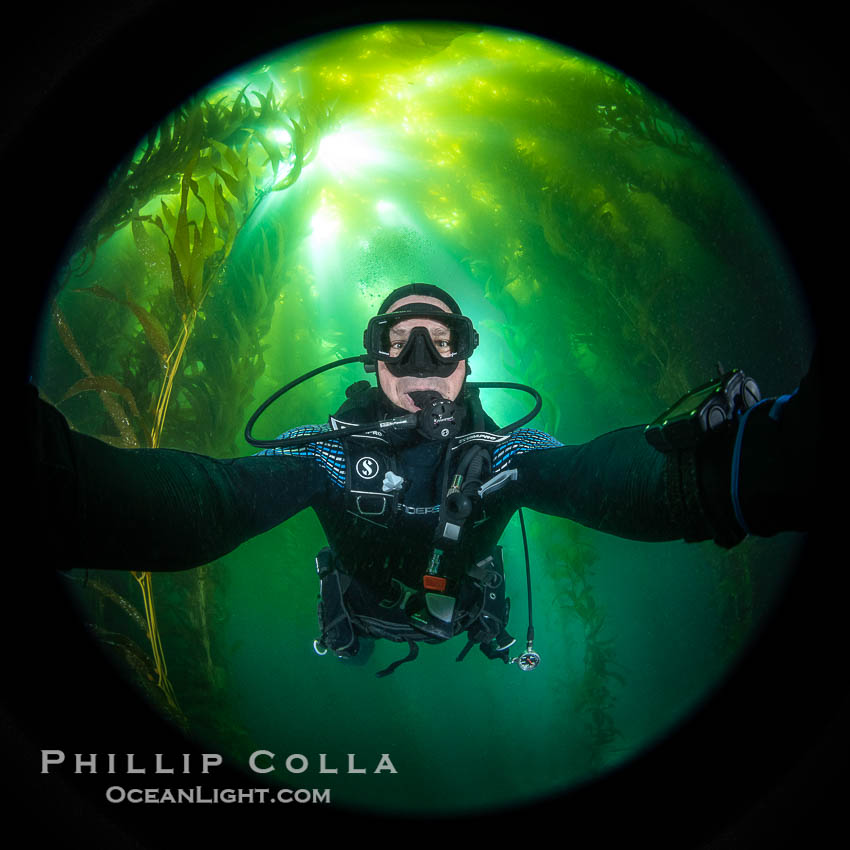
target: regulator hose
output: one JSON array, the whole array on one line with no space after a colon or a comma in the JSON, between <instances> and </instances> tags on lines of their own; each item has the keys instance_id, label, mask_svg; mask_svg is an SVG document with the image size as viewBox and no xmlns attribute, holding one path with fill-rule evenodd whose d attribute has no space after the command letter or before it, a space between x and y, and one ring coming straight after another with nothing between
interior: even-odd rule
<instances>
[{"instance_id":1,"label":"regulator hose","mask_svg":"<svg viewBox=\"0 0 850 850\"><path fill-rule=\"evenodd\" d=\"M337 367L353 363L368 363L372 361L366 354L332 361L308 372L285 385L270 396L256 409L247 422L244 433L246 441L251 445L258 448L279 448L300 446L329 439L329 432L323 431L286 438L267 440L257 439L253 434L253 429L260 416L277 400L292 389L304 382L324 372ZM420 416L425 410L381 421L336 429L331 433L333 437L349 436L379 430L413 429L421 426ZM469 387L481 389L495 388L506 389L516 389L534 396L535 404L532 410L518 420L500 429L496 433L500 435L507 434L523 426L538 414L542 406L542 399L539 393L530 386L517 383L499 382L470 382Z\"/></svg>"}]
</instances>

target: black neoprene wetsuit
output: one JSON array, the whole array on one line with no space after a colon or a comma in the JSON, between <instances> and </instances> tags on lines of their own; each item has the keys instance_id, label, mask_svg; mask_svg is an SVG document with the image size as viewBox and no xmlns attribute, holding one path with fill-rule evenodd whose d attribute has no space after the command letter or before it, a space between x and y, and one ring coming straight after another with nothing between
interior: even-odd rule
<instances>
[{"instance_id":1,"label":"black neoprene wetsuit","mask_svg":"<svg viewBox=\"0 0 850 850\"><path fill-rule=\"evenodd\" d=\"M324 441L294 450L272 450L249 457L221 459L170 449L120 449L70 429L57 409L35 399L35 388L29 387L30 426L36 465L29 479L42 515L53 518L59 559L63 566L161 571L187 569L208 563L308 507L314 508L331 543L345 548L345 534L351 523L344 516L344 461L330 454ZM684 501L672 482L668 459L645 443L642 426L614 431L581 446L564 446L541 432L524 432L536 436L538 445L521 446L522 432L506 465L518 471L517 481L499 493L501 528L518 505L566 518L625 537L645 540L706 539L713 533L702 514L685 519ZM420 439L415 435L393 435L402 475L413 487L403 497L409 506L427 508L439 504L437 465L444 444ZM420 527L432 534L436 521L434 514L401 514L399 532L405 535Z\"/></svg>"},{"instance_id":2,"label":"black neoprene wetsuit","mask_svg":"<svg viewBox=\"0 0 850 850\"><path fill-rule=\"evenodd\" d=\"M323 526L336 566L355 579L375 604L397 597L399 586L422 591L423 576L433 555L441 497L461 450L456 447L471 435L497 430L471 394L463 396L468 415L460 437L448 443L424 440L415 431L340 440L329 429L327 439L294 448L278 448L245 458L218 459L175 450L119 449L69 429L63 417L28 388L27 405L32 470L27 479L41 516L51 518L51 533L43 542L59 566L160 571L185 569L206 564L311 506ZM491 477L506 472L504 485L478 499L455 545L446 547L444 570L450 580L493 552L512 514L522 506L620 536L645 541L714 539L723 546L733 546L749 532L765 535L808 528L807 502L812 466L794 459L817 425L803 401L811 392L804 381L797 395L753 409L737 463L753 473L741 476L737 510L729 499L734 433L713 436L695 452L661 453L646 443L643 425L612 431L582 445L568 446L537 430L525 429L476 443L486 449ZM381 419L380 394L373 388L336 413L345 422L369 422ZM371 464L391 468L402 483L389 491L390 501L381 506L383 469L376 475ZM291 435L329 428L310 426L287 433ZM750 520L742 530L740 511Z\"/></svg>"}]
</instances>

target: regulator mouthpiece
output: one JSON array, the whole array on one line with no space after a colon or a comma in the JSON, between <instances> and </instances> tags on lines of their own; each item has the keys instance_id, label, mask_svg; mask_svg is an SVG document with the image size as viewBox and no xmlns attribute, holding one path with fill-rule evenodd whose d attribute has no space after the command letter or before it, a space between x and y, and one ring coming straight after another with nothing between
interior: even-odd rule
<instances>
[{"instance_id":1,"label":"regulator mouthpiece","mask_svg":"<svg viewBox=\"0 0 850 850\"><path fill-rule=\"evenodd\" d=\"M408 394L420 410L417 415L418 419L418 432L428 439L435 440L444 440L454 438L460 431L459 413L454 402L441 397L436 391L431 390L413 391Z\"/></svg>"}]
</instances>

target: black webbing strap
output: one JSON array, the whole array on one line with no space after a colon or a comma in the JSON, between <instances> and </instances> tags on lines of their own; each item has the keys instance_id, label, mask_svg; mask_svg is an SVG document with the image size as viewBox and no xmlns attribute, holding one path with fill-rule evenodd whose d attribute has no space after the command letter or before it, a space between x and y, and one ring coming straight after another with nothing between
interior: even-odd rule
<instances>
[{"instance_id":1,"label":"black webbing strap","mask_svg":"<svg viewBox=\"0 0 850 850\"><path fill-rule=\"evenodd\" d=\"M402 664L415 660L418 656L419 651L418 644L413 640L408 641L409 648L409 652L407 656L394 662L383 670L376 673L376 677L381 678L391 674Z\"/></svg>"}]
</instances>

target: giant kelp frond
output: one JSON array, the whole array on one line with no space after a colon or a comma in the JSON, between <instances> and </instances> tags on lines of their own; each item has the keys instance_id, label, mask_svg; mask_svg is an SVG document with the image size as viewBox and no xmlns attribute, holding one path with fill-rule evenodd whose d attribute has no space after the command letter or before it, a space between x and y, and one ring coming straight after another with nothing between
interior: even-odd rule
<instances>
[{"instance_id":1,"label":"giant kelp frond","mask_svg":"<svg viewBox=\"0 0 850 850\"><path fill-rule=\"evenodd\" d=\"M63 401L83 392L90 391L96 392L111 420L118 432L120 439L109 438L109 442L114 442L124 447L134 448L140 446L125 409L116 396L126 400L137 416L138 411L132 391L111 376L94 374L73 333L63 312L54 300L52 307L53 324L63 345L85 374L84 378L74 383L62 396Z\"/></svg>"},{"instance_id":2,"label":"giant kelp frond","mask_svg":"<svg viewBox=\"0 0 850 850\"><path fill-rule=\"evenodd\" d=\"M582 669L579 681L570 685L573 705L585 722L589 747L589 770L598 770L606 761L615 740L621 736L614 719L616 701L613 686L625 686L625 677L619 672L614 639L602 636L607 613L598 601L592 582L594 574L593 565L599 558L595 549L586 539L586 532L574 523L568 523L549 534L549 548L547 553L548 577L556 590L551 604L579 622L583 645Z\"/></svg>"},{"instance_id":3,"label":"giant kelp frond","mask_svg":"<svg viewBox=\"0 0 850 850\"><path fill-rule=\"evenodd\" d=\"M158 197L179 194L187 175L194 173L198 179L217 174L230 194L247 210L254 202L256 189L249 177L249 160L259 159L259 167L268 169L275 182L264 191L286 189L294 183L303 167L315 154L319 138L334 121L328 107L306 103L302 98L290 98L283 102L277 100L271 88L265 95L259 92L246 93L244 88L232 97L222 96L212 103L203 95L196 96L167 117L147 135L136 152L115 169L108 185L77 234L73 265L77 269L87 268L99 247L108 238L139 216L141 210ZM269 131L289 128L290 143L280 144ZM217 223L221 229L228 223L225 209Z\"/></svg>"},{"instance_id":4,"label":"giant kelp frond","mask_svg":"<svg viewBox=\"0 0 850 850\"><path fill-rule=\"evenodd\" d=\"M105 579L88 575L82 579L67 573L66 578L78 585L82 591L91 591L110 602L139 628L142 634L146 634L147 628L146 620L137 607Z\"/></svg>"},{"instance_id":5,"label":"giant kelp frond","mask_svg":"<svg viewBox=\"0 0 850 850\"><path fill-rule=\"evenodd\" d=\"M121 669L129 672L129 677L142 691L154 706L181 728L186 729L188 725L187 718L179 708L163 696L163 692L158 686L157 672L149 657L136 642L121 633L108 631L91 624L89 629L94 638L100 643Z\"/></svg>"}]
</instances>

